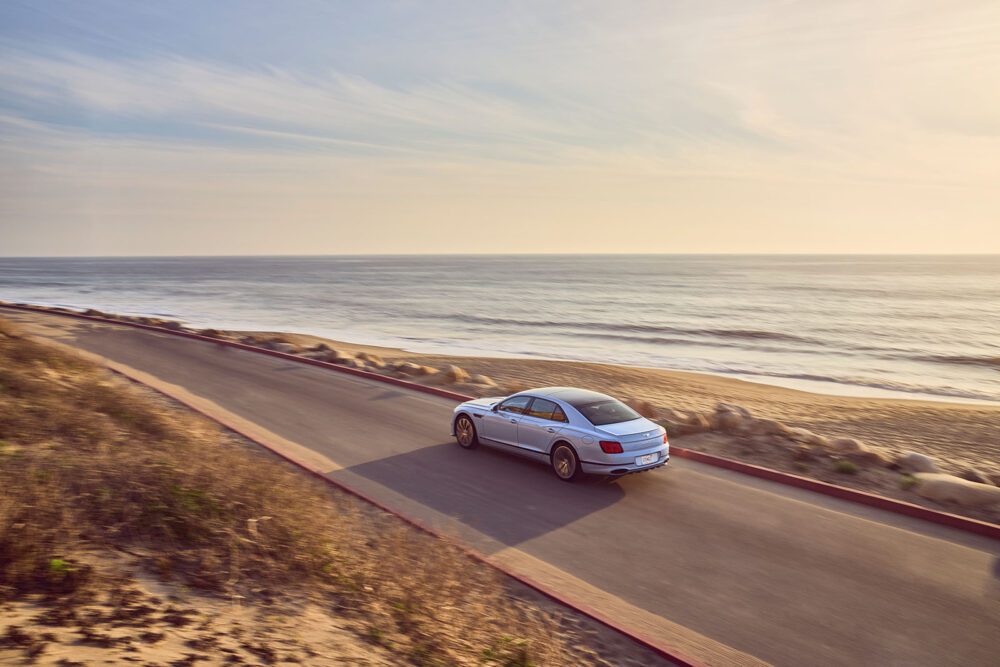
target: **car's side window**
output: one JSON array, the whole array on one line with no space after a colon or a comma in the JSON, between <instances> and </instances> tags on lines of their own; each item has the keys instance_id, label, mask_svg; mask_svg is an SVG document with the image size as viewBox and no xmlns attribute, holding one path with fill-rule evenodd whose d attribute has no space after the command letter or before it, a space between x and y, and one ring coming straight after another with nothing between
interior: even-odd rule
<instances>
[{"instance_id":1,"label":"car's side window","mask_svg":"<svg viewBox=\"0 0 1000 667\"><path fill-rule=\"evenodd\" d=\"M551 417L553 421L568 423L568 419L561 407L556 405Z\"/></svg>"},{"instance_id":2,"label":"car's side window","mask_svg":"<svg viewBox=\"0 0 1000 667\"><path fill-rule=\"evenodd\" d=\"M551 401L539 398L535 398L531 404L527 412L528 416L549 420L553 419L553 412L558 409L558 405Z\"/></svg>"},{"instance_id":3,"label":"car's side window","mask_svg":"<svg viewBox=\"0 0 1000 667\"><path fill-rule=\"evenodd\" d=\"M517 396L507 400L500 404L498 410L502 412L517 414L524 414L528 404L531 400L532 397L528 396Z\"/></svg>"}]
</instances>

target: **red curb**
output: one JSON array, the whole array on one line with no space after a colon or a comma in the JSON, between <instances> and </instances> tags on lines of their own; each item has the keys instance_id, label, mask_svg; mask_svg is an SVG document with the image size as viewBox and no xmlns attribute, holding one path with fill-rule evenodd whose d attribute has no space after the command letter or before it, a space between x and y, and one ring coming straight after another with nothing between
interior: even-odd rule
<instances>
[{"instance_id":1,"label":"red curb","mask_svg":"<svg viewBox=\"0 0 1000 667\"><path fill-rule=\"evenodd\" d=\"M134 322L87 315L69 311L53 310L35 306L3 303L0 307L32 312L57 315L103 323L120 325L183 337L264 354L292 361L300 362L386 383L462 402L473 399L473 397L374 373L298 356L264 348L198 334Z\"/></svg>"},{"instance_id":2,"label":"red curb","mask_svg":"<svg viewBox=\"0 0 1000 667\"><path fill-rule=\"evenodd\" d=\"M918 505L787 473L757 466L697 451L671 446L671 454L684 458L796 487L864 505L870 506L1000 540L1000 525L985 522L945 512L934 510Z\"/></svg>"},{"instance_id":3,"label":"red curb","mask_svg":"<svg viewBox=\"0 0 1000 667\"><path fill-rule=\"evenodd\" d=\"M457 544L444 534L391 508L375 498L340 481L331 478L318 469L255 438L238 427L212 415L180 397L146 383L121 371L115 371L131 380L165 395L294 465L315 477L392 515L423 532L455 546L472 559L495 569L575 612L580 613L606 626L681 667L707 667L705 664L688 657L650 637L629 630L601 612L575 602L543 584L516 572L476 551ZM22 305L2 304L0 307L74 317L104 323L124 325L226 345L331 369L461 401L473 398L461 394L349 368L225 340L138 323L116 320Z\"/></svg>"},{"instance_id":4,"label":"red curb","mask_svg":"<svg viewBox=\"0 0 1000 667\"><path fill-rule=\"evenodd\" d=\"M1000 525L985 522L925 507L827 483L679 447L671 446L671 453L684 458L783 484L808 490L911 517L920 519L994 539L1000 540ZM289 360L313 365L463 402L474 397L390 377L266 349L186 332L132 322L96 317L68 311L57 311L35 306L15 304L2 304L1 306L25 311L59 315L104 323L128 326L176 335L257 352Z\"/></svg>"}]
</instances>

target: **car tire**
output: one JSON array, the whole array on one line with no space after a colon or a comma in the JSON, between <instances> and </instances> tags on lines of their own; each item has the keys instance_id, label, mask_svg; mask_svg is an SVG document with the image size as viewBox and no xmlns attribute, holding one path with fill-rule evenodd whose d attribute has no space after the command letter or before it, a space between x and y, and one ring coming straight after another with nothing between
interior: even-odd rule
<instances>
[{"instance_id":1,"label":"car tire","mask_svg":"<svg viewBox=\"0 0 1000 667\"><path fill-rule=\"evenodd\" d=\"M469 416L463 414L458 417L455 422L455 436L457 441L460 446L466 449L473 449L479 445L478 435L474 424Z\"/></svg>"},{"instance_id":2,"label":"car tire","mask_svg":"<svg viewBox=\"0 0 1000 667\"><path fill-rule=\"evenodd\" d=\"M578 478L581 474L579 459L572 447L565 443L559 443L553 449L550 456L552 469L558 478L563 481L570 482Z\"/></svg>"}]
</instances>

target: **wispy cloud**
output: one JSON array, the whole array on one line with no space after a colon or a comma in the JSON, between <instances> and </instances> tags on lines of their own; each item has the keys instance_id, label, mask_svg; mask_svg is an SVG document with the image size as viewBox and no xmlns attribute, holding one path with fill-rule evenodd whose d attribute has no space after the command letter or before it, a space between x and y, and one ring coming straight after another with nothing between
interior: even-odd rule
<instances>
[{"instance_id":1,"label":"wispy cloud","mask_svg":"<svg viewBox=\"0 0 1000 667\"><path fill-rule=\"evenodd\" d=\"M274 67L257 72L170 56L149 60L114 62L74 53L47 56L7 54L0 76L0 90L8 100L21 102L25 108L44 107L73 112L60 119L69 124L87 123L98 113L110 118L139 118L151 123L174 123L173 131L182 139L187 125L234 129L275 137L283 136L296 143L307 136L331 145L491 155L515 160L519 149L525 159L536 159L545 152L558 160L558 146L584 146L610 131L584 116L569 124L552 118L536 100L529 103L490 93L453 81L437 81L392 88L354 75L332 72L322 76L298 74Z\"/></svg>"},{"instance_id":2,"label":"wispy cloud","mask_svg":"<svg viewBox=\"0 0 1000 667\"><path fill-rule=\"evenodd\" d=\"M2 192L23 220L53 214L69 219L85 197L87 210L197 210L196 199L223 220L224 202L252 218L255 206L236 204L241 197L272 202L255 208L277 215L293 198L313 202L312 220L346 200L375 202L391 191L411 202L391 210L409 215L433 197L467 199L477 192L486 207L503 198L530 197L554 224L569 225L587 201L596 212L611 201L650 224L679 212L702 219L723 217L728 197L733 218L772 207L778 220L803 214L794 192L808 191L838 203L846 190L856 193L857 206L880 212L911 196L914 188L969 189L978 221L998 212L991 190L1000 177L1000 45L1000 10L994 2L967 1L874 8L869 3L761 2L729 7L679 3L551 3L385 7L348 12L338 5L321 5L309 13L206 9L218 30L198 43L189 38L190 22L151 7L87 9L117 17L121 24L88 34L89 18L69 4L39 20L36 34L0 33L0 168L6 176ZM44 197L65 201L56 214ZM903 207L924 216L917 203Z\"/></svg>"}]
</instances>

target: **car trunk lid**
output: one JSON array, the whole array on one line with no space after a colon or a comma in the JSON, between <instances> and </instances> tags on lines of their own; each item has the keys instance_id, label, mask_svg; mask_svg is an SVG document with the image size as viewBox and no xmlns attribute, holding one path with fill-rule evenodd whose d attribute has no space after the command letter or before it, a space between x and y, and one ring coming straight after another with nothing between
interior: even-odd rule
<instances>
[{"instance_id":1,"label":"car trunk lid","mask_svg":"<svg viewBox=\"0 0 1000 667\"><path fill-rule=\"evenodd\" d=\"M609 424L598 427L599 431L607 435L607 439L619 442L622 446L624 452L636 451L652 448L663 444L663 428L643 418L615 424Z\"/></svg>"}]
</instances>

